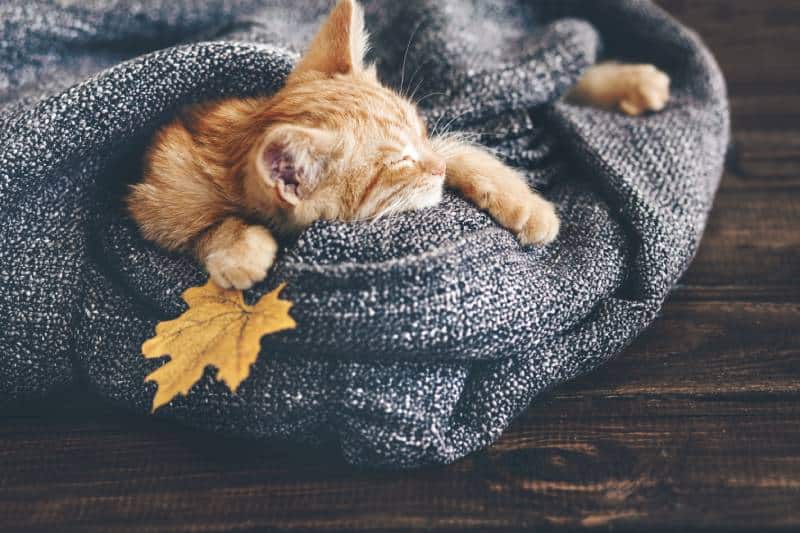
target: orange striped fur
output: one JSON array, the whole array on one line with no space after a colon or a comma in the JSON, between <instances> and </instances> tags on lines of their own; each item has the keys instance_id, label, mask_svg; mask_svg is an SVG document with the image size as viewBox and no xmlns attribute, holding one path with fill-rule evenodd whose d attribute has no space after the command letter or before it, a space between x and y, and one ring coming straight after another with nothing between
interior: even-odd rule
<instances>
[{"instance_id":1,"label":"orange striped fur","mask_svg":"<svg viewBox=\"0 0 800 533\"><path fill-rule=\"evenodd\" d=\"M353 0L340 0L281 90L272 97L225 100L188 107L157 132L145 157L144 179L132 187L126 205L145 237L168 249L193 253L219 286L246 289L264 278L279 248L273 235L295 234L316 220L370 220L402 211L435 205L440 200L444 184L456 189L517 235L522 243L546 244L555 238L560 224L553 206L529 189L521 177L484 149L449 136L430 139L413 103L379 83L374 67L362 64L367 39L360 6Z\"/></svg>"}]
</instances>

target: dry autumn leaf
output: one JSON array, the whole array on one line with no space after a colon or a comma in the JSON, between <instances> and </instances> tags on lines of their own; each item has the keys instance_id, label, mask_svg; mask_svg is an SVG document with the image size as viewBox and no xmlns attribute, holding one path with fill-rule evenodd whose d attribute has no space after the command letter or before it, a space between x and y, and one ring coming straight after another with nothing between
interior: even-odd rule
<instances>
[{"instance_id":1,"label":"dry autumn leaf","mask_svg":"<svg viewBox=\"0 0 800 533\"><path fill-rule=\"evenodd\" d=\"M156 335L143 343L142 352L145 358L156 358L169 355L171 360L147 376L144 381L156 382L157 388L152 407L153 412L179 394L187 395L190 389L202 376L206 366L211 365L217 368L217 378L222 380L233 393L250 372L251 365L256 361L260 348L261 336L283 330L295 328L296 324L289 314L292 302L277 298L285 283L263 297L253 306L245 304L242 291L222 289L210 281L206 285L187 289L182 296L189 308L176 319L159 323L156 327Z\"/></svg>"}]
</instances>

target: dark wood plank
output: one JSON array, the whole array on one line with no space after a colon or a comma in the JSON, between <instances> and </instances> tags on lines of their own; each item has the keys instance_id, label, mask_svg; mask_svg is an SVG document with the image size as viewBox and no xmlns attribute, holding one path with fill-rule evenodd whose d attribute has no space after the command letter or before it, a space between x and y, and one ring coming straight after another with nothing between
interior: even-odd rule
<instances>
[{"instance_id":1,"label":"dark wood plank","mask_svg":"<svg viewBox=\"0 0 800 533\"><path fill-rule=\"evenodd\" d=\"M785 153L783 145L796 145L797 135L781 135L797 129L800 112L800 99L797 94L800 83L800 58L796 52L800 47L800 4L794 0L770 0L764 3L747 0L657 0L660 5L696 30L713 51L727 78L737 142L747 147L752 139L751 131L760 137L770 131L776 132L780 139L774 136L767 144L770 157L780 160ZM794 162L798 161L794 150ZM794 178L798 174L795 165Z\"/></svg>"},{"instance_id":2,"label":"dark wood plank","mask_svg":"<svg viewBox=\"0 0 800 533\"><path fill-rule=\"evenodd\" d=\"M368 529L381 525L397 528L419 526L433 529L480 530L543 526L596 526L637 529L647 525L745 527L798 526L796 505L800 499L800 457L795 453L800 435L800 409L795 401L765 398L758 401L663 399L652 405L637 398L607 397L599 401L581 396L548 398L540 408L531 409L496 446L454 465L410 473L352 471L332 453L230 442L130 417L80 426L52 424L33 441L18 431L3 431L4 449L27 449L23 457L17 454L0 492L0 508L6 527L15 530L31 526L50 530L67 523L86 529L211 531L236 526Z\"/></svg>"},{"instance_id":3,"label":"dark wood plank","mask_svg":"<svg viewBox=\"0 0 800 533\"><path fill-rule=\"evenodd\" d=\"M734 131L735 150L731 158L732 162L730 170L721 184L721 191L771 191L779 195L784 191L800 188L800 129L789 129L777 131L766 129L747 129L738 126Z\"/></svg>"},{"instance_id":4,"label":"dark wood plank","mask_svg":"<svg viewBox=\"0 0 800 533\"><path fill-rule=\"evenodd\" d=\"M563 390L594 396L655 395L686 394L704 398L742 393L800 395L800 305L795 303L675 301L665 305L661 318L620 357L583 379L566 386Z\"/></svg>"},{"instance_id":5,"label":"dark wood plank","mask_svg":"<svg viewBox=\"0 0 800 533\"><path fill-rule=\"evenodd\" d=\"M785 287L787 291L797 294L797 275L800 269L800 188L757 190L759 189L731 190L726 187L718 195L699 251L689 271L683 278L685 284L715 287L724 285L746 287L755 285Z\"/></svg>"},{"instance_id":6,"label":"dark wood plank","mask_svg":"<svg viewBox=\"0 0 800 533\"><path fill-rule=\"evenodd\" d=\"M794 0L771 0L767 2L754 2L749 0L656 0L663 8L698 32L714 53L719 63L723 66L732 94L743 94L770 95L785 94L792 99L793 110L799 109L794 89L800 82L800 73L797 69L798 59L795 52L800 46L800 32L796 31L800 23L800 4ZM769 85L770 90L762 90Z\"/></svg>"}]
</instances>

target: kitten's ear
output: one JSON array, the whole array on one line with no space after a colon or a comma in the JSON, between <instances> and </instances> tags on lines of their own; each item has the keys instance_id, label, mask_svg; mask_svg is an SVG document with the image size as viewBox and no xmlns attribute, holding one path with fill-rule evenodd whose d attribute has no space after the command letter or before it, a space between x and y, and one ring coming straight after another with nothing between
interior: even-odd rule
<instances>
[{"instance_id":1,"label":"kitten's ear","mask_svg":"<svg viewBox=\"0 0 800 533\"><path fill-rule=\"evenodd\" d=\"M254 164L256 172L267 185L274 188L278 197L288 205L294 206L311 194L320 183L323 171L335 147L335 138L331 133L318 129L287 125L282 125L271 130L254 153Z\"/></svg>"},{"instance_id":2,"label":"kitten's ear","mask_svg":"<svg viewBox=\"0 0 800 533\"><path fill-rule=\"evenodd\" d=\"M354 0L339 0L312 42L308 50L295 68L294 73L304 73L310 71L322 72L329 75L338 74L345 74L364 71L363 61L368 45L368 35L364 28L364 16L362 7Z\"/></svg>"}]
</instances>

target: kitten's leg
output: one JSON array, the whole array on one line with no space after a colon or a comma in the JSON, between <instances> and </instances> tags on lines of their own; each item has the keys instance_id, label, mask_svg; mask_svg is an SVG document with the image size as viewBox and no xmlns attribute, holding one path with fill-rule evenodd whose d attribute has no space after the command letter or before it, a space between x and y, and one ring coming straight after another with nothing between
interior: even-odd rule
<instances>
[{"instance_id":1,"label":"kitten's leg","mask_svg":"<svg viewBox=\"0 0 800 533\"><path fill-rule=\"evenodd\" d=\"M212 280L223 288L247 289L264 279L275 258L278 246L270 232L264 226L248 224L239 218L231 216L206 231L199 239L196 246L197 257L205 266Z\"/></svg>"},{"instance_id":2,"label":"kitten's leg","mask_svg":"<svg viewBox=\"0 0 800 533\"><path fill-rule=\"evenodd\" d=\"M605 108L617 108L629 115L637 116L647 111L661 111L666 105L670 96L670 77L652 65L629 65L609 62L599 64L589 68L577 84L566 97L568 101Z\"/></svg>"},{"instance_id":3,"label":"kitten's leg","mask_svg":"<svg viewBox=\"0 0 800 533\"><path fill-rule=\"evenodd\" d=\"M486 150L477 146L439 139L434 141L437 151L447 159L446 185L455 189L479 207L489 212L496 221L513 232L523 244L546 244L552 242L558 234L559 222L554 206L530 189L521 175L501 162Z\"/></svg>"},{"instance_id":4,"label":"kitten's leg","mask_svg":"<svg viewBox=\"0 0 800 533\"><path fill-rule=\"evenodd\" d=\"M176 120L159 130L147 155L143 181L133 186L127 200L128 210L137 223L144 237L169 250L191 252L205 267L213 281L224 288L246 289L264 278L276 255L277 245L269 231L261 226L253 226L232 215L233 208L211 176L224 174L224 169L214 169L181 120Z\"/></svg>"}]
</instances>

